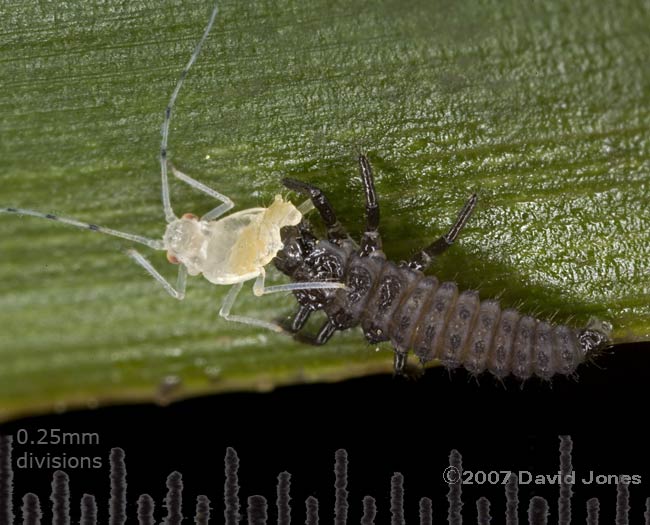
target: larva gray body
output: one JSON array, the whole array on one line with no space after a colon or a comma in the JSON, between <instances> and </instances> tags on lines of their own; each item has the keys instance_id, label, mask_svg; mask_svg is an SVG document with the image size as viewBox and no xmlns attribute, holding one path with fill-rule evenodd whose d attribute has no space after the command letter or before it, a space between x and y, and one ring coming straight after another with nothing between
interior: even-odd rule
<instances>
[{"instance_id":1,"label":"larva gray body","mask_svg":"<svg viewBox=\"0 0 650 525\"><path fill-rule=\"evenodd\" d=\"M499 378L511 375L523 380L536 376L547 380L556 374L571 375L598 345L602 334L589 328L577 329L562 325L553 325L511 309L501 309L498 301L491 299L480 301L478 292L473 290L459 291L455 282L439 282L436 277L426 276L420 271L386 260L382 252L374 252L371 257L359 257L356 245L348 240L337 244L322 240L314 257L307 257L304 262L291 276L299 280L324 279L323 268L327 268L327 276L346 283L346 290L294 291L300 305L324 310L335 330L343 330L360 325L367 340L373 344L390 340L397 353L405 354L411 351L424 363L437 359L449 369L463 367L474 375L486 371ZM314 274L314 259L328 262Z\"/></svg>"},{"instance_id":2,"label":"larva gray body","mask_svg":"<svg viewBox=\"0 0 650 525\"><path fill-rule=\"evenodd\" d=\"M360 325L367 340L372 344L390 340L395 350L395 373L403 374L407 356L410 350L424 363L437 359L448 368L463 367L475 375L487 371L500 379L511 374L522 380L535 376L548 380L556 374L569 375L594 353L609 345L609 325L595 321L581 329L541 321L512 309L502 310L497 300L480 300L478 292L470 290L460 292L454 282L439 282L437 278L423 273L434 257L439 256L454 243L477 203L476 193L469 198L450 230L407 262L396 264L385 259L378 230L379 210L370 164L364 155L360 155L359 162L366 203L366 228L359 245L352 240L337 220L333 209L321 190L307 183L291 179L283 179L284 186L309 196L327 227L328 240L318 240L305 222L281 231L283 246L274 260L275 266L297 283L341 281L345 289L293 291L301 307L288 328L295 333L301 331L312 311L323 310L328 319L312 342L324 345L335 332Z\"/></svg>"}]
</instances>

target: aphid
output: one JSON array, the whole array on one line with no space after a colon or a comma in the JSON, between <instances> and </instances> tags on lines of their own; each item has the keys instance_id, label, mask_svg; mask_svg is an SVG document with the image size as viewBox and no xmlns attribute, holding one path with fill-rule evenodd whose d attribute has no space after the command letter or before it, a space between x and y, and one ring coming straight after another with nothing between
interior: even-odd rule
<instances>
[{"instance_id":1,"label":"aphid","mask_svg":"<svg viewBox=\"0 0 650 525\"><path fill-rule=\"evenodd\" d=\"M306 289L328 289L345 287L342 283L329 280L294 283L265 287L265 268L283 246L280 234L281 227L300 224L302 215L313 208L309 200L298 207L276 195L274 202L267 208L258 207L244 210L222 217L227 212L234 207L233 200L170 166L174 176L196 189L218 200L222 203L201 217L188 213L179 218L175 215L171 206L167 170L167 148L172 109L187 74L198 56L215 20L218 10L216 4L203 35L193 52L173 91L164 116L160 154L163 210L168 224L162 240L152 239L38 211L11 207L0 208L0 212L27 215L48 219L73 226L118 237L142 244L156 250L166 250L168 262L179 265L176 287L169 283L137 250L129 249L126 254L144 268L174 298L182 300L185 295L187 274L194 276L201 274L210 282L220 285L233 285L222 305L219 314L228 320L266 328L276 331L283 331L280 325L257 319L231 314L231 309L244 282L254 279L253 291L256 296L278 292Z\"/></svg>"},{"instance_id":2,"label":"aphid","mask_svg":"<svg viewBox=\"0 0 650 525\"><path fill-rule=\"evenodd\" d=\"M328 239L318 241L304 222L282 230L284 248L277 254L275 265L295 282L338 280L346 284L345 290L312 290L294 291L300 307L291 322L290 330L298 334L312 312L323 309L328 319L313 340L315 344L325 344L335 332L360 325L366 338L372 344L390 340L395 350L394 368L396 374L404 374L408 351L412 350L423 364L436 358L449 368L463 367L475 374L487 371L500 378L511 374L524 380L534 375L546 379L556 374L572 375L578 365L609 344L610 325L594 321L582 330L545 322L511 309L502 310L497 300L480 300L478 292L471 290L460 292L455 282L439 282L437 278L423 273L435 257L440 255L453 244L475 208L477 197L474 193L461 210L456 221L447 233L422 250L409 261L398 264L386 260L378 230L379 210L370 163L364 155L360 155L359 162L365 196L366 226L359 246L351 239L337 221L333 209L322 191L307 183L291 179L283 179L284 186L310 197L325 223Z\"/></svg>"}]
</instances>

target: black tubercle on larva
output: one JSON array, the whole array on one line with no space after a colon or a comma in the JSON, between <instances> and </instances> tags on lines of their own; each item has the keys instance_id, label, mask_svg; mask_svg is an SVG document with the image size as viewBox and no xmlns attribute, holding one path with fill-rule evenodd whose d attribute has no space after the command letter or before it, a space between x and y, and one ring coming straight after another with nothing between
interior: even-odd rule
<instances>
[{"instance_id":1,"label":"black tubercle on larva","mask_svg":"<svg viewBox=\"0 0 650 525\"><path fill-rule=\"evenodd\" d=\"M311 198L327 227L327 239L316 239L305 221L294 227L284 227L281 234L284 246L274 260L276 267L296 282L336 281L345 283L345 289L303 290L293 292L301 308L289 325L294 332L301 330L311 313L318 310L324 311L328 319L312 342L323 345L337 331L360 325L367 340L373 344L390 340L395 350L395 373L404 374L407 354L410 350L424 363L436 359L449 369L464 367L473 375L487 371L499 378L511 375L523 380L536 376L546 380L557 374L572 375L577 367L610 344L608 324L596 321L581 329L551 324L511 309L501 310L498 301L491 299L481 301L476 290L459 291L455 282L440 282L433 276L425 276L423 272L432 260L451 246L470 216L476 203L476 195L472 195L447 233L422 250L411 260L398 265L387 260L381 249L381 239L376 228L379 212L370 164L362 154L359 159L366 203L367 228L359 245L350 238L337 221L333 208L322 191L310 184L290 179L283 180L286 186Z\"/></svg>"}]
</instances>

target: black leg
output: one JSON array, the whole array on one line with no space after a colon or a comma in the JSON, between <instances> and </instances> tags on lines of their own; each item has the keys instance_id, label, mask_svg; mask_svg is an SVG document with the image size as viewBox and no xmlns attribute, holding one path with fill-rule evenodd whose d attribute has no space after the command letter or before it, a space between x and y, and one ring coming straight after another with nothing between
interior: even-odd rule
<instances>
[{"instance_id":1,"label":"black leg","mask_svg":"<svg viewBox=\"0 0 650 525\"><path fill-rule=\"evenodd\" d=\"M310 335L305 334L300 332L294 333L294 338L298 341L308 344L312 345L319 346L326 344L336 331L335 325L328 320L321 328L316 336Z\"/></svg>"},{"instance_id":2,"label":"black leg","mask_svg":"<svg viewBox=\"0 0 650 525\"><path fill-rule=\"evenodd\" d=\"M407 353L395 350L394 355L394 376L406 376L405 372L407 363Z\"/></svg>"},{"instance_id":3,"label":"black leg","mask_svg":"<svg viewBox=\"0 0 650 525\"><path fill-rule=\"evenodd\" d=\"M379 206L375 189L372 171L370 164L366 156L362 154L359 157L360 171L363 183L366 206L366 228L361 241L361 245L360 256L366 256L377 250L381 250L382 243L378 229L380 218Z\"/></svg>"},{"instance_id":4,"label":"black leg","mask_svg":"<svg viewBox=\"0 0 650 525\"><path fill-rule=\"evenodd\" d=\"M411 380L418 380L424 373L424 368L411 366L408 365L408 356L406 352L400 352L395 349L394 358L394 377L402 377Z\"/></svg>"},{"instance_id":5,"label":"black leg","mask_svg":"<svg viewBox=\"0 0 650 525\"><path fill-rule=\"evenodd\" d=\"M473 194L468 200L460 212L457 219L449 231L413 257L411 261L408 262L408 266L413 269L424 270L431 264L432 258L441 254L452 245L457 238L475 208L477 201L477 195Z\"/></svg>"},{"instance_id":6,"label":"black leg","mask_svg":"<svg viewBox=\"0 0 650 525\"><path fill-rule=\"evenodd\" d=\"M330 203L322 191L318 188L310 184L290 178L283 178L282 183L288 188L309 197L318 212L326 225L328 234L328 239L335 241L348 238L348 236L344 229L337 219L334 211Z\"/></svg>"},{"instance_id":7,"label":"black leg","mask_svg":"<svg viewBox=\"0 0 650 525\"><path fill-rule=\"evenodd\" d=\"M322 327L316 337L315 342L318 345L322 345L326 344L336 331L335 325L330 321L328 320Z\"/></svg>"},{"instance_id":8,"label":"black leg","mask_svg":"<svg viewBox=\"0 0 650 525\"><path fill-rule=\"evenodd\" d=\"M290 327L290 331L294 333L298 332L303 328L309 317L312 311L312 309L307 306L301 306L291 322Z\"/></svg>"}]
</instances>

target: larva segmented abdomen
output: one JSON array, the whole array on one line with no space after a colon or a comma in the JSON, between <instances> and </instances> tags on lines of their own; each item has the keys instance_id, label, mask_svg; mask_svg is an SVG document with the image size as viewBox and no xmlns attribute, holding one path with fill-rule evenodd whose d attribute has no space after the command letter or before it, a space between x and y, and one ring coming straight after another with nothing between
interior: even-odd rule
<instances>
[{"instance_id":1,"label":"larva segmented abdomen","mask_svg":"<svg viewBox=\"0 0 650 525\"><path fill-rule=\"evenodd\" d=\"M595 350L601 349L608 344L608 330L602 325L580 329L571 328L564 325L553 325L509 308L502 310L498 301L490 299L481 301L477 291L469 290L460 292L455 282L439 282L434 276L427 276L404 265L397 265L380 257L361 257L350 248L338 247L323 241L319 249L332 256L326 260L321 253L318 260L336 261L337 277L345 282L346 289L329 292L316 300L313 291L305 296L307 303L324 310L335 329L344 330L360 324L367 340L372 343L390 341L398 353L405 354L412 351L423 363L437 359L448 368L464 367L474 375L487 371L498 378L513 375L523 380L535 375L546 380L557 374L569 375ZM321 279L320 274L302 276L295 273L294 280ZM304 291L295 292L302 305ZM333 271L328 267L325 272L329 276ZM311 272L318 268L311 264Z\"/></svg>"},{"instance_id":2,"label":"larva segmented abdomen","mask_svg":"<svg viewBox=\"0 0 650 525\"><path fill-rule=\"evenodd\" d=\"M557 374L568 375L573 373L578 365L585 361L590 349L601 346L602 333L586 329L578 330L562 325L554 326L512 309L501 309L498 300L480 300L478 292L471 290L460 292L454 282L439 283L437 279L383 260L380 267L373 260L373 268L368 274L377 276L373 287L366 286L366 299L362 314L356 305L354 318L360 321L367 339L373 343L390 340L397 352L405 353L412 350L422 363L437 359L448 368L463 367L475 375L487 371L500 379L512 374L523 381L534 375L547 380ZM366 264L360 258L352 267ZM340 308L347 310L346 305L339 303Z\"/></svg>"},{"instance_id":3,"label":"larva segmented abdomen","mask_svg":"<svg viewBox=\"0 0 650 525\"><path fill-rule=\"evenodd\" d=\"M520 313L513 309L501 310L497 300L480 301L478 292L470 290L459 293L456 284L452 282L444 282L434 290L430 289L428 301L420 297L415 303L424 305L418 313L411 296L405 297L392 325L390 338L396 349L403 352L412 349L423 363L437 358L448 368L463 367L475 375L487 370L500 379L511 374L522 380L534 375L546 379L557 374L567 375L573 373L578 365L585 360L587 350L580 345L579 337L582 331L562 325L552 326L548 323ZM406 318L419 316L416 327L410 323L409 342L403 337Z\"/></svg>"}]
</instances>

